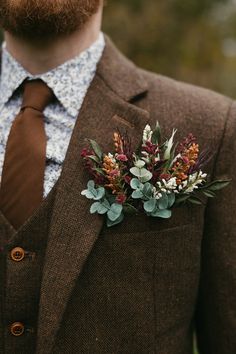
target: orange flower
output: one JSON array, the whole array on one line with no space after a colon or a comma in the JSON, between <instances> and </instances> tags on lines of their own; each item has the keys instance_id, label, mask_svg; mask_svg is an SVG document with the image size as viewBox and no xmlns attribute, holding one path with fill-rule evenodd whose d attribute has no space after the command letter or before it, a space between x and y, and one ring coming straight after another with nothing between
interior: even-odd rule
<instances>
[{"instance_id":1,"label":"orange flower","mask_svg":"<svg viewBox=\"0 0 236 354\"><path fill-rule=\"evenodd\" d=\"M114 144L115 148L115 150L118 154L122 154L124 149L122 138L120 134L116 132L114 132L113 137Z\"/></svg>"},{"instance_id":2,"label":"orange flower","mask_svg":"<svg viewBox=\"0 0 236 354\"><path fill-rule=\"evenodd\" d=\"M176 181L178 185L188 178L188 172L191 167L194 166L199 156L199 145L195 143L192 143L189 148L186 148L183 153L182 153L180 158L177 159L171 170L173 173L173 177L176 177L177 179Z\"/></svg>"},{"instance_id":3,"label":"orange flower","mask_svg":"<svg viewBox=\"0 0 236 354\"><path fill-rule=\"evenodd\" d=\"M121 190L120 185L119 187L120 172L118 168L118 165L114 162L113 158L107 155L105 155L103 161L103 171L104 171L109 182L109 183L104 186L111 189L113 194L118 194Z\"/></svg>"}]
</instances>

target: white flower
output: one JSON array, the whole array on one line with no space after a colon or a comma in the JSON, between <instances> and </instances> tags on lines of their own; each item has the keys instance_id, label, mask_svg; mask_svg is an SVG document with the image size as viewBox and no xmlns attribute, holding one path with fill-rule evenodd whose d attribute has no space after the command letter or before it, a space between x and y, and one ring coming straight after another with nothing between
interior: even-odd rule
<instances>
[{"instance_id":1,"label":"white flower","mask_svg":"<svg viewBox=\"0 0 236 354\"><path fill-rule=\"evenodd\" d=\"M168 180L162 179L162 181L158 181L157 184L158 190L164 193L165 193L169 194L177 189L176 177L173 177Z\"/></svg>"},{"instance_id":2,"label":"white flower","mask_svg":"<svg viewBox=\"0 0 236 354\"><path fill-rule=\"evenodd\" d=\"M195 172L195 173L189 176L188 180L183 182L182 185L183 188L187 188L184 191L184 193L189 194L187 193L191 193L195 190L198 189L200 185L204 182L206 177L207 177L207 174L202 172L203 171L198 171L200 172Z\"/></svg>"},{"instance_id":3,"label":"white flower","mask_svg":"<svg viewBox=\"0 0 236 354\"><path fill-rule=\"evenodd\" d=\"M151 129L150 125L146 125L143 132L143 144L146 144L147 141L151 141L152 136L153 132Z\"/></svg>"},{"instance_id":4,"label":"white flower","mask_svg":"<svg viewBox=\"0 0 236 354\"><path fill-rule=\"evenodd\" d=\"M116 160L113 154L109 153L108 152L108 157L113 161L111 162L116 163Z\"/></svg>"}]
</instances>

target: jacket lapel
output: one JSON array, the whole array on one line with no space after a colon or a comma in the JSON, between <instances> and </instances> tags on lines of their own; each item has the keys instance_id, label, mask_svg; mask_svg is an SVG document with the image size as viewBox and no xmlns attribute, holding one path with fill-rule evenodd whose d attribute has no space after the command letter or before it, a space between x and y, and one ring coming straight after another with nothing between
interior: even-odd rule
<instances>
[{"instance_id":1,"label":"jacket lapel","mask_svg":"<svg viewBox=\"0 0 236 354\"><path fill-rule=\"evenodd\" d=\"M81 196L81 192L86 186L89 177L84 169L80 155L82 148L86 145L85 138L95 139L107 153L112 150L112 136L117 127L122 130L126 130L132 138L134 148L138 145L145 125L149 116L147 112L133 105L129 101L141 94L144 94L147 90L145 83L137 72L135 67L114 48L110 41L106 37L106 47L102 58L98 66L96 75L88 91L75 126L63 167L62 173L57 185L57 192L49 236L42 281L38 328L37 354L46 354L51 352L57 331L60 325L68 301L76 281L103 225L103 217L89 214L90 203L85 197Z\"/></svg>"}]
</instances>

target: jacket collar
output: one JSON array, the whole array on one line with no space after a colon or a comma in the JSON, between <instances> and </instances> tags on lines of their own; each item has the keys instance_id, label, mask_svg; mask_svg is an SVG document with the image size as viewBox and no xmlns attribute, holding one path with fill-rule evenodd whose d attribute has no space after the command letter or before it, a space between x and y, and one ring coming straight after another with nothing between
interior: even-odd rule
<instances>
[{"instance_id":1,"label":"jacket collar","mask_svg":"<svg viewBox=\"0 0 236 354\"><path fill-rule=\"evenodd\" d=\"M137 70L137 67L118 50L110 39L106 34L105 36L106 46L103 54L102 59L99 63L97 69L97 76L101 77L102 79L112 91L113 91L121 98L128 102L133 100L134 98L147 92L148 88L148 85L141 71Z\"/></svg>"},{"instance_id":2,"label":"jacket collar","mask_svg":"<svg viewBox=\"0 0 236 354\"><path fill-rule=\"evenodd\" d=\"M36 354L48 354L52 351L58 329L61 324L65 310L75 284L92 249L98 237L103 224L103 217L96 215L91 216L89 211L90 202L80 194L85 187L88 180L87 174L84 170L80 153L85 143L86 138L94 139L101 145L104 151L111 151L113 131L117 128L124 129L133 137L133 146L137 146L142 135L142 131L149 118L148 112L133 105L129 101L147 92L147 85L133 64L121 55L106 36L106 47L102 58L98 66L96 75L87 93L73 132L61 175L57 185L57 190L49 235L42 280L38 327L38 337Z\"/></svg>"}]
</instances>

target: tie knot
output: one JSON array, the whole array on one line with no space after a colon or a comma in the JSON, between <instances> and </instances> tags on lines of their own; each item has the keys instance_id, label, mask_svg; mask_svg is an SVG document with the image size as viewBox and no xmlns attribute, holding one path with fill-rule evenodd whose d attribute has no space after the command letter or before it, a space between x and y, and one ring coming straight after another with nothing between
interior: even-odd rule
<instances>
[{"instance_id":1,"label":"tie knot","mask_svg":"<svg viewBox=\"0 0 236 354\"><path fill-rule=\"evenodd\" d=\"M21 109L30 108L43 112L47 105L53 101L54 95L52 90L48 87L46 83L39 79L35 80L27 80L23 85L24 92L23 93L23 100Z\"/></svg>"}]
</instances>

